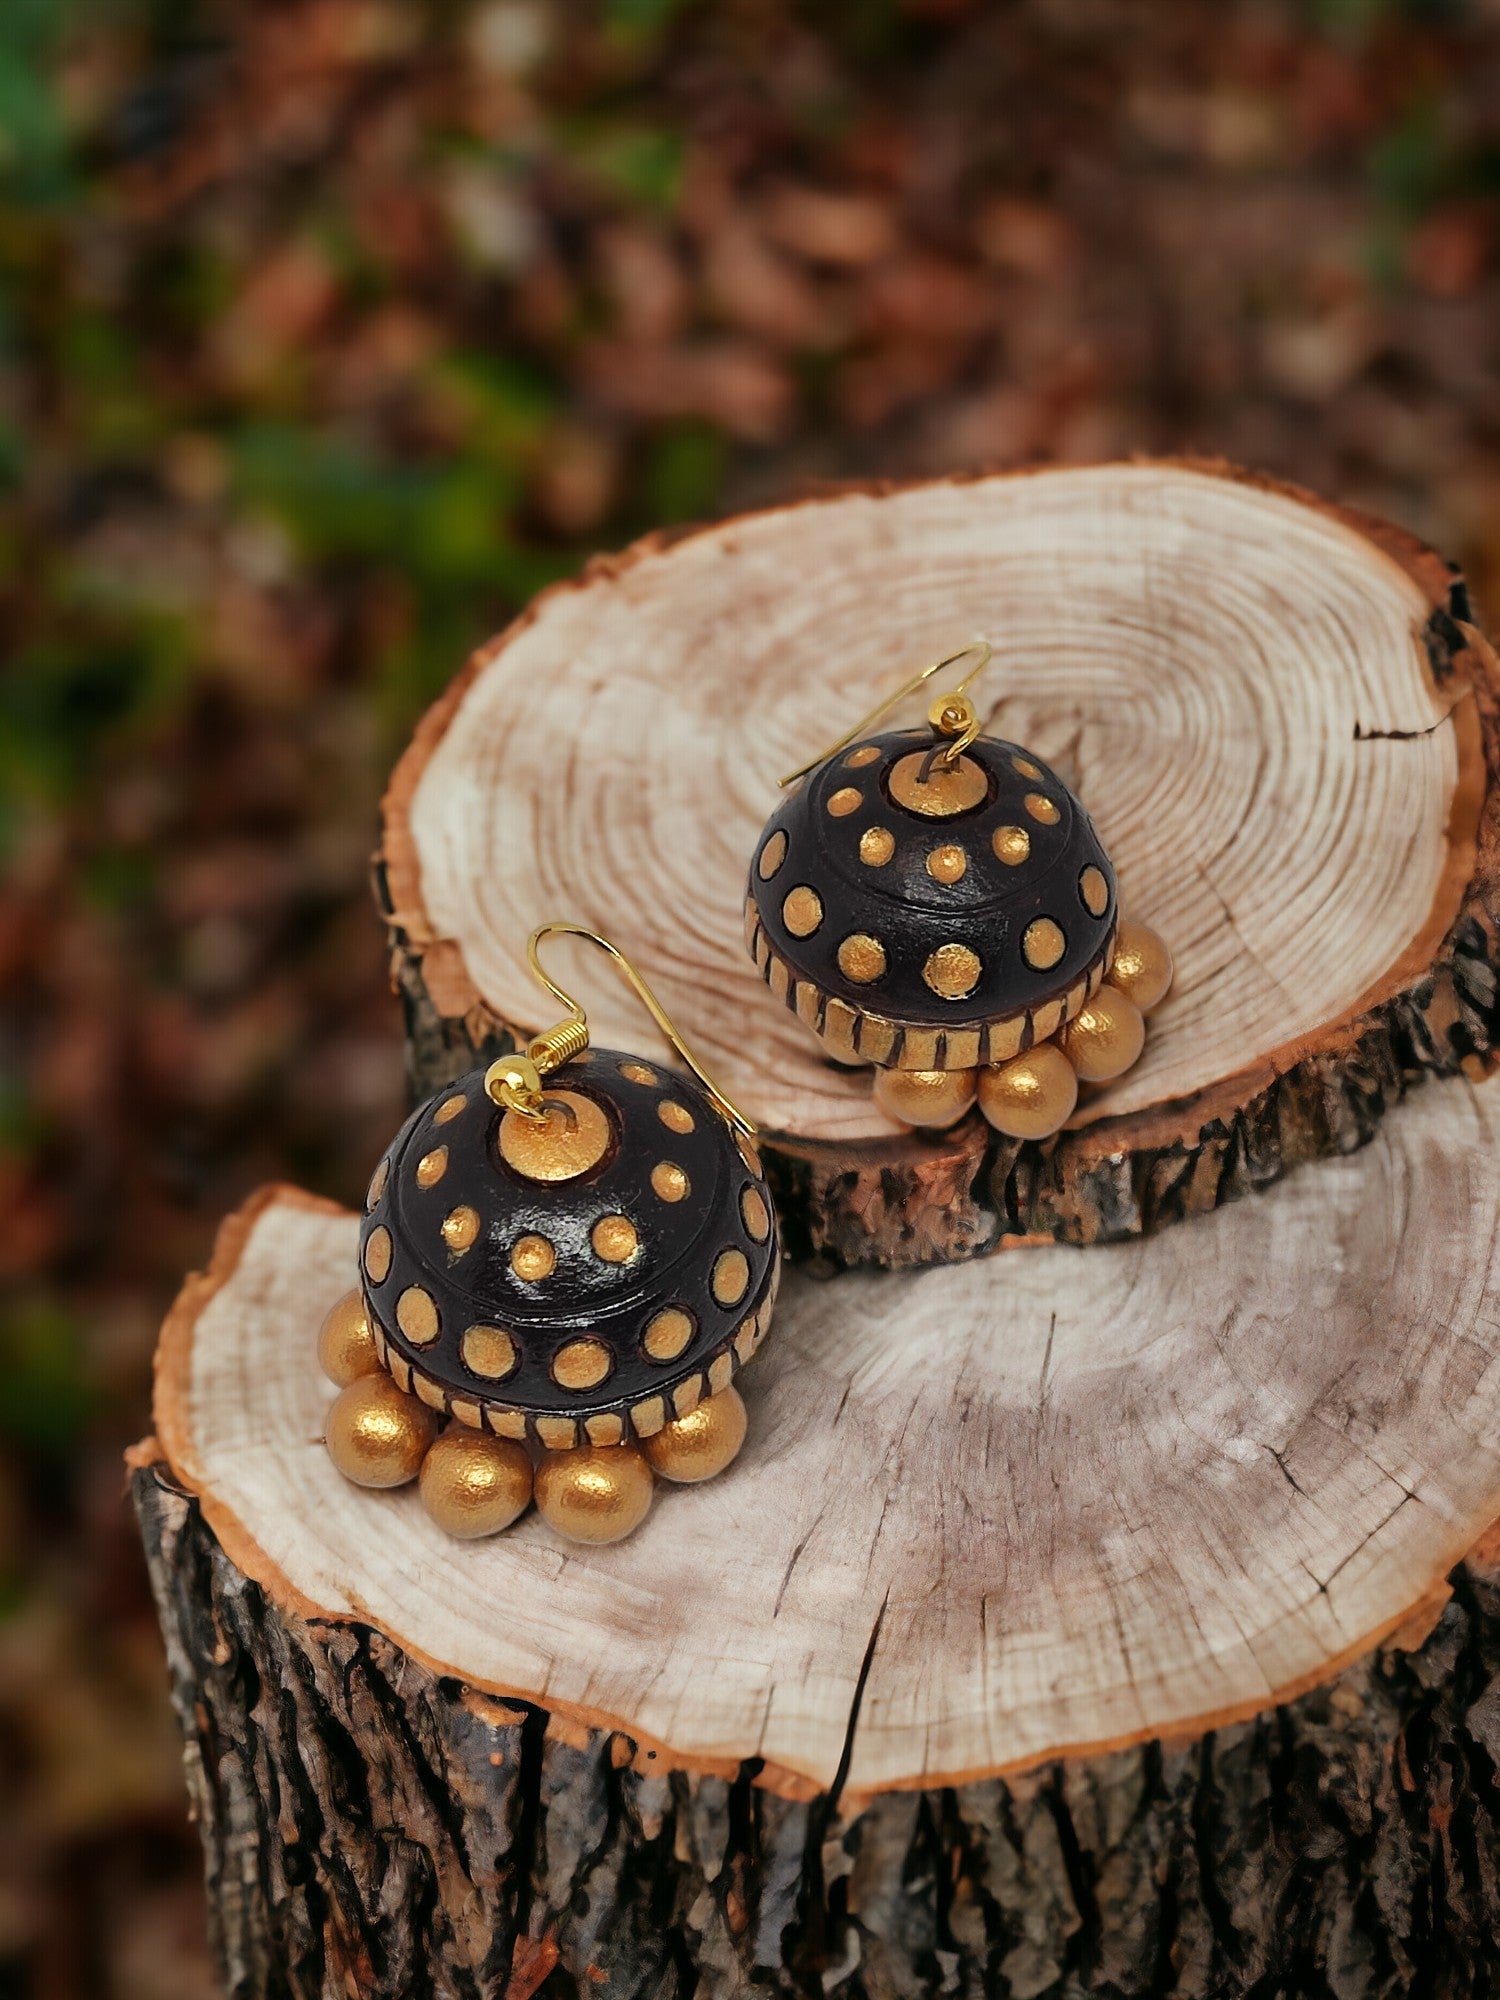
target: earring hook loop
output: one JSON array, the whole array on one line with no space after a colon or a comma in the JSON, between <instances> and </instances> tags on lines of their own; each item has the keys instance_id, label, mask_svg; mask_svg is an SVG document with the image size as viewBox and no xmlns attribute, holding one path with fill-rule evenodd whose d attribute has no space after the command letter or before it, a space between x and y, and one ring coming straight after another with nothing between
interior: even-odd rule
<instances>
[{"instance_id":1,"label":"earring hook loop","mask_svg":"<svg viewBox=\"0 0 1500 2000\"><path fill-rule=\"evenodd\" d=\"M936 697L928 708L928 721L939 735L948 739L937 760L950 767L980 734L980 718L967 691L970 683L992 660L994 649L989 641L977 637L950 654L926 664L832 744L777 782L784 790L842 751L935 675L973 653L979 656L954 689Z\"/></svg>"},{"instance_id":2,"label":"earring hook loop","mask_svg":"<svg viewBox=\"0 0 1500 2000\"><path fill-rule=\"evenodd\" d=\"M486 1074L486 1088L495 1101L533 1117L546 1115L541 1098L541 1079L584 1051L590 1045L587 1018L583 1004L547 972L540 959L540 944L552 937L575 937L593 945L610 957L669 1045L698 1080L724 1119L751 1140L757 1136L754 1124L719 1087L691 1051L648 984L625 953L597 931L576 922L555 921L539 925L529 936L526 955L533 975L552 998L569 1011L569 1018L532 1039L524 1056L501 1057Z\"/></svg>"}]
</instances>

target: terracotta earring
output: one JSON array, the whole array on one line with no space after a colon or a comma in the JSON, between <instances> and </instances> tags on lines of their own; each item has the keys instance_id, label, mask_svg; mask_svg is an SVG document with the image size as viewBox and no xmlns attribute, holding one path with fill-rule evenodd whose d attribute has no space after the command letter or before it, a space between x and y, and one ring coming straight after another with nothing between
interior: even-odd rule
<instances>
[{"instance_id":1,"label":"terracotta earring","mask_svg":"<svg viewBox=\"0 0 1500 2000\"><path fill-rule=\"evenodd\" d=\"M993 652L978 641L921 670L834 746L781 782L790 793L766 823L749 873L747 946L769 985L841 1062L875 1066L874 1098L892 1118L912 1126L946 1127L978 1105L993 1127L1013 1138L1039 1140L1057 1132L1074 1110L1080 1085L1117 1078L1137 1060L1145 1040L1144 1013L1163 998L1173 977L1170 952L1147 926L1119 921L1115 875L1084 807L1055 773L1027 748L984 734L968 687ZM870 733L891 709L936 674L965 660L972 662L956 686L931 701L926 728Z\"/></svg>"},{"instance_id":2,"label":"terracotta earring","mask_svg":"<svg viewBox=\"0 0 1500 2000\"><path fill-rule=\"evenodd\" d=\"M506 1529L533 1501L551 1528L574 1542L612 1543L638 1527L650 1509L656 1478L695 1483L725 1469L745 1439L746 1411L731 1380L759 1347L769 1324L780 1270L776 1220L750 1124L696 1063L639 974L609 941L579 925L552 923L534 931L527 948L534 973L569 1016L521 1051L461 1077L413 1112L374 1172L359 1240L359 1284L327 1316L319 1341L319 1361L341 1391L327 1415L326 1446L338 1470L363 1487L395 1487L419 1480L421 1500L441 1528L466 1539ZM562 935L584 938L611 956L691 1074L591 1044L584 1009L541 968L540 941Z\"/></svg>"}]
</instances>

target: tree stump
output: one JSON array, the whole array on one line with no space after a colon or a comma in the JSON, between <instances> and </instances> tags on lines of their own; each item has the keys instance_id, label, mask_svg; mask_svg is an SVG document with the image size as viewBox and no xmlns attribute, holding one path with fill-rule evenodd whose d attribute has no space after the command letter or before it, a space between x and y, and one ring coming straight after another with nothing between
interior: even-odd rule
<instances>
[{"instance_id":1,"label":"tree stump","mask_svg":"<svg viewBox=\"0 0 1500 2000\"><path fill-rule=\"evenodd\" d=\"M1137 1233L1269 1182L1298 1161L1359 1146L1413 1077L1487 1059L1496 1039L1500 859L1491 775L1500 763L1500 674L1450 567L1400 531L1224 468L1160 462L953 481L821 499L638 545L549 593L475 659L421 726L388 791L376 877L409 1019L413 1080L424 1092L539 1026L545 1005L525 967L525 937L539 920L568 916L601 927L635 958L710 1069L762 1125L791 1249L839 1263L911 1264L956 1259L1039 1234L1085 1243ZM1066 1132L1041 1146L999 1138L977 1115L942 1136L901 1133L873 1107L868 1072L840 1068L757 979L740 940L745 874L778 778L856 720L901 674L980 633L997 647L978 692L996 732L1031 745L1080 793L1116 865L1124 908L1170 940L1179 973L1135 1070L1082 1105ZM601 980L588 997L601 1040L626 1047L642 1033L633 1003Z\"/></svg>"},{"instance_id":2,"label":"tree stump","mask_svg":"<svg viewBox=\"0 0 1500 2000\"><path fill-rule=\"evenodd\" d=\"M447 1541L410 1491L376 1494L344 1485L319 1442L329 1392L313 1361L319 1316L350 1283L356 1219L292 1189L271 1190L225 1227L209 1275L190 1281L164 1328L152 1440L137 1453L136 1489L205 1846L215 1934L233 2000L480 2000L480 1996L930 1996L1478 1994L1492 1989L1500 1911L1500 1537L1485 1538L1500 1511L1500 1090L1456 1079L1412 1094L1365 1147L1180 1229L1082 1251L1060 1246L920 1274L788 1275L773 1337L744 1378L752 1434L731 1475L668 1495L634 1539L605 1550L562 1547L533 1518L487 1544Z\"/></svg>"}]
</instances>

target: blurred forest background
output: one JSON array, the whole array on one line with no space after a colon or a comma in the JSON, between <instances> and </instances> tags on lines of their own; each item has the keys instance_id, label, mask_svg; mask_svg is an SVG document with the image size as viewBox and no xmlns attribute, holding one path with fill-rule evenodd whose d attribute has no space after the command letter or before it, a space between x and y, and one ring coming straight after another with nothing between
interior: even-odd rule
<instances>
[{"instance_id":1,"label":"blurred forest background","mask_svg":"<svg viewBox=\"0 0 1500 2000\"><path fill-rule=\"evenodd\" d=\"M1227 454L1396 516L1464 561L1492 615L1500 601L1500 0L1014 0L0 0L0 1264L0 2000L205 2000L212 1987L162 1660L122 1492L120 1449L146 1429L153 1334L183 1270L204 1263L217 1217L263 1178L288 1177L351 1201L400 1110L399 1030L364 880L381 781L417 714L476 643L544 583L645 529L860 477L1189 448Z\"/></svg>"}]
</instances>

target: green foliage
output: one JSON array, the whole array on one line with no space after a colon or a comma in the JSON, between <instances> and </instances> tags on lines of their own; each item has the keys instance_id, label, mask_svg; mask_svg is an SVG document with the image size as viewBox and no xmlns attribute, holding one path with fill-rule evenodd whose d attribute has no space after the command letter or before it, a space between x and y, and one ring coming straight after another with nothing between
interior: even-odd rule
<instances>
[{"instance_id":1,"label":"green foliage","mask_svg":"<svg viewBox=\"0 0 1500 2000\"><path fill-rule=\"evenodd\" d=\"M22 1299L0 1326L0 1438L50 1455L67 1452L97 1408L97 1395L89 1381L83 1341L78 1323L55 1298L43 1292Z\"/></svg>"}]
</instances>

